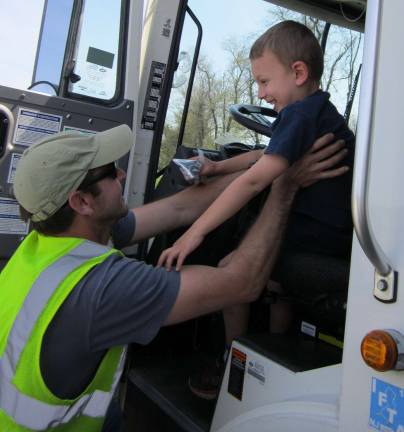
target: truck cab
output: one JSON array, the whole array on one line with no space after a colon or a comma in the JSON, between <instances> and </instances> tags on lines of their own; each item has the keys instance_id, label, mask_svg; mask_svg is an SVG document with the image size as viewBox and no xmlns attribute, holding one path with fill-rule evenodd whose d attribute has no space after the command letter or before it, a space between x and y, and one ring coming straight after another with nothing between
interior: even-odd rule
<instances>
[{"instance_id":1,"label":"truck cab","mask_svg":"<svg viewBox=\"0 0 404 432\"><path fill-rule=\"evenodd\" d=\"M122 380L121 401L129 429L135 431L316 431L320 432L381 431L404 432L403 299L399 274L404 264L404 253L401 224L404 208L397 189L401 182L404 130L401 103L401 52L403 3L398 0L224 0L220 2L193 0L51 0L15 1L2 7L0 34L3 45L0 72L0 271L31 228L21 219L13 192L14 172L23 151L38 140L62 130L76 130L89 135L125 123L133 129L134 143L132 153L118 162L127 172L124 196L131 208L188 187L172 161L173 157L189 158L201 148L207 158L222 159L267 145L268 108L259 101L249 66L248 49L254 39L272 24L285 19L295 19L311 27L321 43L326 58L322 85L357 137L352 192L353 241L350 261L315 255L296 255L283 274L290 287L298 318L293 331L285 335L270 335L267 326L269 304L277 300L267 291L256 305L248 334L233 341L222 376L219 395L214 401L199 400L186 386L193 359L205 350L213 352L223 343L223 326L220 312L162 330L149 347L131 346L127 368ZM256 201L214 233L187 262L214 265L235 245L232 233L260 207ZM124 251L127 255L154 264L160 252L180 235L180 231L156 237Z\"/></svg>"}]
</instances>

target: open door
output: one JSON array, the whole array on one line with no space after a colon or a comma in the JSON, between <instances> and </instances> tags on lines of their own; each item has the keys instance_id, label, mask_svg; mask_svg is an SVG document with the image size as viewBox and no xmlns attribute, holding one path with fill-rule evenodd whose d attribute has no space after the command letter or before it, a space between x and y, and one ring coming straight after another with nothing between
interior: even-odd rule
<instances>
[{"instance_id":1,"label":"open door","mask_svg":"<svg viewBox=\"0 0 404 432\"><path fill-rule=\"evenodd\" d=\"M16 166L24 150L42 138L61 131L77 130L83 133L95 133L124 123L133 128L136 123L136 110L134 103L138 96L140 48L141 42L143 1L113 0L38 0L28 3L19 0L2 7L0 38L3 46L0 64L0 270L29 230L29 226L19 217L19 207L12 190ZM121 168L128 169L129 156L120 161Z\"/></svg>"}]
</instances>

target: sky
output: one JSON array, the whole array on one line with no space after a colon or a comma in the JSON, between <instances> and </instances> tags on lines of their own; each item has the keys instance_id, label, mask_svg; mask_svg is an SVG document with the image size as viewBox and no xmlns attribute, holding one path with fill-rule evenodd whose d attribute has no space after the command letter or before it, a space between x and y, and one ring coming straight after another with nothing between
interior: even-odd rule
<instances>
[{"instance_id":1,"label":"sky","mask_svg":"<svg viewBox=\"0 0 404 432\"><path fill-rule=\"evenodd\" d=\"M223 71L228 60L223 49L223 43L227 38L244 40L249 39L251 43L271 25L275 18L271 11L276 10L276 6L268 2L260 0L189 0L189 6L201 22L204 31L201 50L201 54L207 55L217 72ZM336 105L340 113L344 114L347 94L346 83L343 79L334 80L334 85L330 90L332 102ZM333 57L332 51L336 48L341 28L331 25L326 52L329 58ZM351 118L355 117L355 112L358 108L359 88L355 100ZM337 77L341 79L341 71Z\"/></svg>"},{"instance_id":2,"label":"sky","mask_svg":"<svg viewBox=\"0 0 404 432\"><path fill-rule=\"evenodd\" d=\"M272 4L261 0L189 0L189 6L201 22L204 29L202 48L201 53L207 56L217 72L223 71L227 62L226 54L223 50L223 44L226 39L246 39L252 35L256 36L264 31L270 19L268 11ZM44 0L0 0L0 39L2 43L2 54L0 58L0 84L18 88L25 89L31 84L32 74ZM60 0L59 7L63 2L67 4L71 0ZM342 98L345 99L345 91ZM107 2L112 0L101 0Z\"/></svg>"},{"instance_id":3,"label":"sky","mask_svg":"<svg viewBox=\"0 0 404 432\"><path fill-rule=\"evenodd\" d=\"M0 60L0 84L20 88L25 88L31 83L33 67L43 8L44 0L0 0L0 41L6 41ZM214 58L218 68L223 69L225 62L222 50L217 41L222 40L230 34L235 36L247 34L262 26L263 15L268 6L266 2L255 0L251 1L248 9L249 19L245 18L245 0L222 0L213 2L209 0L190 0L189 4L204 26L209 20L209 32L204 32L203 43L204 47L209 47L208 52ZM213 3L215 8L212 14L212 7ZM231 2L233 7L228 7ZM19 32L14 32L17 27Z\"/></svg>"},{"instance_id":4,"label":"sky","mask_svg":"<svg viewBox=\"0 0 404 432\"><path fill-rule=\"evenodd\" d=\"M248 8L246 8L246 0L221 0L217 1L197 0L189 0L189 6L201 22L203 28L209 29L203 33L202 54L207 54L215 61L215 66L219 69L223 69L227 59L223 56L222 44L217 41L223 42L228 38L246 38L248 35L260 33L265 29L265 22L268 22L268 11L270 4L264 1L254 0L248 0Z\"/></svg>"},{"instance_id":5,"label":"sky","mask_svg":"<svg viewBox=\"0 0 404 432\"><path fill-rule=\"evenodd\" d=\"M37 46L44 4L44 0L15 0L11 2L6 0L0 0L0 38L3 47L0 59L0 84L17 88L25 89L31 84ZM70 9L73 2L72 0L58 0L49 4L56 5L52 10L55 20L50 25L67 28L68 20L63 20L66 10ZM48 68L58 70L63 59L64 52L60 50L61 46L58 40L48 40L45 47L52 52L53 56L49 57L49 63ZM109 36L108 31L101 31L97 36L97 42L103 46L108 51L113 51L116 44ZM108 13L108 22L100 24L97 20L96 25L106 29L109 22L113 22L115 13L119 17L119 8L113 8ZM105 11L110 0L95 0L101 11ZM100 13L101 19L105 20L106 16ZM92 21L87 21L90 25L94 25Z\"/></svg>"},{"instance_id":6,"label":"sky","mask_svg":"<svg viewBox=\"0 0 404 432\"><path fill-rule=\"evenodd\" d=\"M0 57L0 84L3 85L21 88L25 88L31 83L33 66L35 59L35 55L44 0L0 0L0 39L2 46L2 54Z\"/></svg>"}]
</instances>

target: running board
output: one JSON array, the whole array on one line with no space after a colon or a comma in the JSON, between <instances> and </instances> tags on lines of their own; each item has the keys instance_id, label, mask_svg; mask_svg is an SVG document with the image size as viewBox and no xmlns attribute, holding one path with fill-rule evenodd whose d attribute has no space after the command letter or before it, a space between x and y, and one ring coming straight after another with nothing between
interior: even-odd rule
<instances>
[{"instance_id":1,"label":"running board","mask_svg":"<svg viewBox=\"0 0 404 432\"><path fill-rule=\"evenodd\" d=\"M154 356L143 359L136 353L135 360L137 365L129 371L128 376L127 391L125 409L128 425L128 430L145 431L163 430L167 432L209 432L216 402L202 400L193 395L187 386L187 382L190 371L190 359L168 359L164 356Z\"/></svg>"}]
</instances>

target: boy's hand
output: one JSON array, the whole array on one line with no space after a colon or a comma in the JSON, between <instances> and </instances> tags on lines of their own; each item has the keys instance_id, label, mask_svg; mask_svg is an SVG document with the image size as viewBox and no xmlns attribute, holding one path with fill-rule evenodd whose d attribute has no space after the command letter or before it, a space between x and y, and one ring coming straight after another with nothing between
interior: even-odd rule
<instances>
[{"instance_id":1,"label":"boy's hand","mask_svg":"<svg viewBox=\"0 0 404 432\"><path fill-rule=\"evenodd\" d=\"M211 176L216 175L216 162L206 157L203 158L202 166L201 170L199 174L201 176ZM199 156L194 156L189 159L199 159Z\"/></svg>"},{"instance_id":2,"label":"boy's hand","mask_svg":"<svg viewBox=\"0 0 404 432\"><path fill-rule=\"evenodd\" d=\"M203 235L196 234L189 228L173 245L173 246L163 251L159 258L157 265L158 267L165 266L166 270L170 271L173 265L174 261L176 261L176 265L175 269L180 272L185 258L201 244L204 238Z\"/></svg>"},{"instance_id":3,"label":"boy's hand","mask_svg":"<svg viewBox=\"0 0 404 432\"><path fill-rule=\"evenodd\" d=\"M213 176L217 174L216 171L217 163L214 161L204 156L202 166L199 175L202 176ZM189 159L195 160L201 158L198 156L194 156L190 158Z\"/></svg>"},{"instance_id":4,"label":"boy's hand","mask_svg":"<svg viewBox=\"0 0 404 432\"><path fill-rule=\"evenodd\" d=\"M200 176L211 176L215 175L216 167L216 162L213 161L206 157L205 157L203 161L203 164L200 172Z\"/></svg>"}]
</instances>

